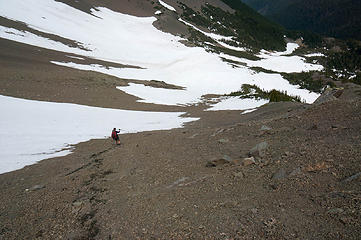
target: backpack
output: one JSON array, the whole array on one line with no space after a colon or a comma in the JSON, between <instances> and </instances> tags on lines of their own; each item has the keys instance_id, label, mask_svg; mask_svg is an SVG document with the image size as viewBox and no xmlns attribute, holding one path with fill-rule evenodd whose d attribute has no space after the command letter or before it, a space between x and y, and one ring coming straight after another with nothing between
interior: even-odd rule
<instances>
[{"instance_id":1,"label":"backpack","mask_svg":"<svg viewBox=\"0 0 361 240\"><path fill-rule=\"evenodd\" d=\"M114 140L116 137L116 132L114 131L113 130L111 136Z\"/></svg>"}]
</instances>

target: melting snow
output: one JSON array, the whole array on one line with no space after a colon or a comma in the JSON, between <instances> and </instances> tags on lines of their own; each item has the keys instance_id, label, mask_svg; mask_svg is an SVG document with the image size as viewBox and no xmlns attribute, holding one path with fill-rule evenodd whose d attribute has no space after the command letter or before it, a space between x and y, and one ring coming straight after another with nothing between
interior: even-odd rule
<instances>
[{"instance_id":1,"label":"melting snow","mask_svg":"<svg viewBox=\"0 0 361 240\"><path fill-rule=\"evenodd\" d=\"M240 88L242 84L254 84L266 90L276 89L286 91L290 94L299 96L308 102L313 102L319 95L290 84L279 74L256 73L243 66L234 68L221 60L220 56L237 61L244 62L249 66L257 66L274 71L287 72L296 72L322 69L322 66L305 63L303 58L295 56L284 56L293 52L297 45L289 44L285 52L272 52L262 51L259 56L263 59L255 61L207 52L202 48L197 47L189 48L180 43L181 38L158 30L153 25L156 17L137 17L119 13L103 8L92 9L91 15L54 0L14 0L8 1L0 0L0 16L27 24L31 28L72 40L88 50L68 46L62 43L42 37L26 31L0 26L0 37L27 44L106 61L142 67L141 69L108 67L96 64L88 65L83 64L52 62L60 65L85 70L90 70L112 75L122 78L145 80L157 80L184 87L185 90L154 88L140 84L132 84L118 89L139 97L143 102L179 105L200 102L203 94L224 94L232 92ZM64 154L69 152L55 152L68 144L95 138L101 138L109 131L109 127L116 126L130 132L179 127L185 122L193 120L180 118L180 113L160 113L140 112L95 108L71 104L47 103L0 96L1 115L0 136L1 171L10 171L46 158ZM235 98L222 98L220 102L214 105L210 110L254 108L267 102ZM233 38L204 32L179 18L179 20L215 40L227 48L235 48L219 41L223 39L229 40ZM174 8L159 0L159 3L173 11ZM18 147L20 140L24 140L24 146Z\"/></svg>"},{"instance_id":2,"label":"melting snow","mask_svg":"<svg viewBox=\"0 0 361 240\"><path fill-rule=\"evenodd\" d=\"M253 112L257 110L257 108L252 109L246 110L241 113L242 115L245 114Z\"/></svg>"},{"instance_id":3,"label":"melting snow","mask_svg":"<svg viewBox=\"0 0 361 240\"><path fill-rule=\"evenodd\" d=\"M229 60L241 62L246 63L248 67L260 67L269 70L277 72L283 72L287 73L298 72L319 71L323 70L323 66L321 65L306 63L304 57L294 56L285 56L288 54L293 53L289 50L294 48L289 46L294 44L288 43L287 46L288 50L284 52L267 52L263 51L258 55L261 59L255 61L236 57L224 54L219 55L224 58Z\"/></svg>"},{"instance_id":4,"label":"melting snow","mask_svg":"<svg viewBox=\"0 0 361 240\"><path fill-rule=\"evenodd\" d=\"M224 97L221 102L215 104L210 108L206 110L210 111L227 110L242 110L253 109L263 105L269 102L268 100L262 100L264 99L259 100L251 99L242 99L238 97Z\"/></svg>"},{"instance_id":5,"label":"melting snow","mask_svg":"<svg viewBox=\"0 0 361 240\"><path fill-rule=\"evenodd\" d=\"M30 27L45 32L54 34L78 42L92 51L69 47L61 43L27 33L14 30L19 35L7 34L8 28L0 28L0 37L6 38L25 43L107 61L128 65L138 66L143 69L125 68L115 68L98 65L88 65L53 62L61 65L86 70L92 70L116 76L121 78L145 80L157 80L183 87L187 90L165 90L161 93L168 92L168 97L159 96L160 89L152 89L143 85L131 85L120 89L141 98L143 102L170 104L187 104L199 101L203 94L225 94L239 89L242 84L256 84L262 88L273 88L286 91L291 94L298 95L308 102L312 102L318 95L290 84L279 75L260 73L256 73L244 67L234 68L221 60L219 55L206 52L203 48L196 47L190 48L178 42L181 38L159 31L152 25L156 17L137 17L118 13L102 7L92 11L92 15L80 11L60 2L49 0L29 0L25 1L17 0L10 1L0 1L0 16L26 23ZM236 61L246 62L250 66L258 66L277 71L304 71L320 69L319 65L306 64L302 58L294 56L282 56L293 51L298 46L295 44L289 44L286 52L276 53L271 53L264 51L260 54L265 58L258 61L252 61L235 58ZM226 37L211 33L202 32L208 36L218 41L222 39L230 40L232 37ZM189 25L200 31L192 25L180 19L184 23ZM142 33L145 37L139 37L139 33ZM229 60L233 57L225 55Z\"/></svg>"},{"instance_id":6,"label":"melting snow","mask_svg":"<svg viewBox=\"0 0 361 240\"><path fill-rule=\"evenodd\" d=\"M150 112L110 109L72 104L55 103L20 99L0 95L0 110L1 114L0 121L0 173L11 171L50 157L63 156L70 153L70 150L60 151L61 149L69 147L69 144L74 144L92 139L108 137L113 127L120 128L122 133L167 129L182 127L184 123L196 120L195 118L180 118L183 113L177 112Z\"/></svg>"},{"instance_id":7,"label":"melting snow","mask_svg":"<svg viewBox=\"0 0 361 240\"><path fill-rule=\"evenodd\" d=\"M176 13L176 9L168 4L160 0L159 1L159 3L166 8L172 11L175 11Z\"/></svg>"},{"instance_id":8,"label":"melting snow","mask_svg":"<svg viewBox=\"0 0 361 240\"><path fill-rule=\"evenodd\" d=\"M86 60L83 58L74 56L66 55L67 57L80 60Z\"/></svg>"},{"instance_id":9,"label":"melting snow","mask_svg":"<svg viewBox=\"0 0 361 240\"><path fill-rule=\"evenodd\" d=\"M313 53L305 55L305 57L319 57L326 56L324 54L320 53Z\"/></svg>"},{"instance_id":10,"label":"melting snow","mask_svg":"<svg viewBox=\"0 0 361 240\"><path fill-rule=\"evenodd\" d=\"M213 33L208 33L203 31L191 24L187 22L180 18L178 20L183 23L187 25L188 26L189 26L205 35L217 41L224 40L232 40L233 37L231 36L224 36Z\"/></svg>"}]
</instances>

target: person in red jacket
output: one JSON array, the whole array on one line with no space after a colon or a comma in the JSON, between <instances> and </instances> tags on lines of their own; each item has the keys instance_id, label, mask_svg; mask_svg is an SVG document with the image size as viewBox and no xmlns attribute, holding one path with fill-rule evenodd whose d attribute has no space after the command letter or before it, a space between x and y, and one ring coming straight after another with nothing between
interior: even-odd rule
<instances>
[{"instance_id":1,"label":"person in red jacket","mask_svg":"<svg viewBox=\"0 0 361 240\"><path fill-rule=\"evenodd\" d=\"M113 128L111 136L114 141L115 139L116 144L119 145L120 145L120 140L118 134L120 131L117 131L116 128Z\"/></svg>"}]
</instances>

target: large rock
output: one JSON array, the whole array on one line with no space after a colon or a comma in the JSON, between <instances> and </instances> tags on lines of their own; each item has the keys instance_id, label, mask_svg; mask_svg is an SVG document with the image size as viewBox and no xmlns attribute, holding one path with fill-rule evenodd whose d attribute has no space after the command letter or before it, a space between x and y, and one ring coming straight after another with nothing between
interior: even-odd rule
<instances>
[{"instance_id":1,"label":"large rock","mask_svg":"<svg viewBox=\"0 0 361 240\"><path fill-rule=\"evenodd\" d=\"M314 102L314 104L319 104L335 100L341 96L344 90L343 88L327 88L322 95L317 98Z\"/></svg>"},{"instance_id":2,"label":"large rock","mask_svg":"<svg viewBox=\"0 0 361 240\"><path fill-rule=\"evenodd\" d=\"M226 164L231 164L232 160L228 155L224 155L222 158L214 160L207 162L206 167L215 167L220 166Z\"/></svg>"},{"instance_id":3,"label":"large rock","mask_svg":"<svg viewBox=\"0 0 361 240\"><path fill-rule=\"evenodd\" d=\"M258 144L250 150L249 155L251 157L264 157L266 153L266 151L268 147L268 143L265 141L263 142L262 142Z\"/></svg>"},{"instance_id":4,"label":"large rock","mask_svg":"<svg viewBox=\"0 0 361 240\"><path fill-rule=\"evenodd\" d=\"M251 165L256 163L254 157L250 157L248 158L244 158L242 162L242 166L246 166Z\"/></svg>"}]
</instances>

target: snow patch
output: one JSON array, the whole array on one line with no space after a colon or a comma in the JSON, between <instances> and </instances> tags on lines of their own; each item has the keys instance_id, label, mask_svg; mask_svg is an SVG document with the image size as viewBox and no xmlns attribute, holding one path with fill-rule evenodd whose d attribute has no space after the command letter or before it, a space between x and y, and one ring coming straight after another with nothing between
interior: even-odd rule
<instances>
[{"instance_id":1,"label":"snow patch","mask_svg":"<svg viewBox=\"0 0 361 240\"><path fill-rule=\"evenodd\" d=\"M198 31L207 36L217 41L224 40L232 40L233 37L231 36L224 36L213 33L208 33L204 31L201 30L195 26L187 22L180 18L178 20L183 23L186 24L186 25L191 27L197 31Z\"/></svg>"},{"instance_id":2,"label":"snow patch","mask_svg":"<svg viewBox=\"0 0 361 240\"><path fill-rule=\"evenodd\" d=\"M313 53L304 55L306 57L321 57L326 56L324 54L320 53Z\"/></svg>"},{"instance_id":3,"label":"snow patch","mask_svg":"<svg viewBox=\"0 0 361 240\"><path fill-rule=\"evenodd\" d=\"M252 109L246 110L241 113L241 115L253 112L257 110L257 108Z\"/></svg>"},{"instance_id":4,"label":"snow patch","mask_svg":"<svg viewBox=\"0 0 361 240\"><path fill-rule=\"evenodd\" d=\"M86 60L84 58L80 57L73 56L69 55L66 55L67 57L80 60Z\"/></svg>"},{"instance_id":5,"label":"snow patch","mask_svg":"<svg viewBox=\"0 0 361 240\"><path fill-rule=\"evenodd\" d=\"M207 111L231 110L242 110L253 109L263 105L269 102L268 100L260 99L261 100L249 99L242 99L238 97L223 97L219 103L213 104L211 108L207 109Z\"/></svg>"},{"instance_id":6,"label":"snow patch","mask_svg":"<svg viewBox=\"0 0 361 240\"><path fill-rule=\"evenodd\" d=\"M92 139L105 138L109 136L113 127L121 128L122 133L130 133L146 131L177 128L182 127L184 123L197 120L196 118L181 118L182 112L150 112L110 109L73 104L44 102L40 101L27 100L0 95L0 173L16 170L44 159L59 156L63 156L70 153L69 145L74 144ZM65 147L66 151L60 151Z\"/></svg>"},{"instance_id":7,"label":"snow patch","mask_svg":"<svg viewBox=\"0 0 361 240\"><path fill-rule=\"evenodd\" d=\"M176 9L170 5L166 3L161 0L159 0L159 3L163 6L169 10L176 12Z\"/></svg>"},{"instance_id":8,"label":"snow patch","mask_svg":"<svg viewBox=\"0 0 361 240\"><path fill-rule=\"evenodd\" d=\"M287 43L287 50L283 52L268 52L263 50L257 56L262 59L255 61L228 55L221 53L220 56L226 59L239 62L246 63L248 67L260 67L269 70L277 72L282 72L289 73L298 72L319 71L323 70L323 66L321 65L306 63L305 58L297 56L285 56L291 53L296 49L298 45L293 43Z\"/></svg>"}]
</instances>

